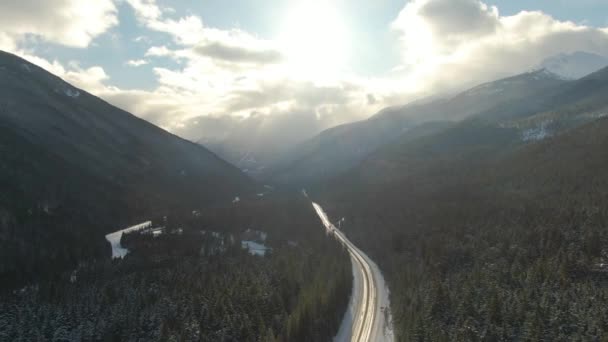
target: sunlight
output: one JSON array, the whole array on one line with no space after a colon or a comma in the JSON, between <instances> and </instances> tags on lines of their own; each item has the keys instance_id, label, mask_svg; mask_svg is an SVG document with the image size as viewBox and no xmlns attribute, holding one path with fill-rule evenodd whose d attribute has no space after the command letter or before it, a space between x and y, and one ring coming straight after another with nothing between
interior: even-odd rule
<instances>
[{"instance_id":1,"label":"sunlight","mask_svg":"<svg viewBox=\"0 0 608 342\"><path fill-rule=\"evenodd\" d=\"M349 51L349 33L341 14L329 3L321 1L308 1L299 3L290 9L282 23L278 41L287 57L289 66L297 75L316 78L325 78L346 68Z\"/></svg>"}]
</instances>

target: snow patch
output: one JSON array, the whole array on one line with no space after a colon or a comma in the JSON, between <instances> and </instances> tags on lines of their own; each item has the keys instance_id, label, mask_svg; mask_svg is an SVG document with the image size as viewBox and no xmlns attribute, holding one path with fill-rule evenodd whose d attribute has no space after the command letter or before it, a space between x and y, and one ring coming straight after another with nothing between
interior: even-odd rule
<instances>
[{"instance_id":1,"label":"snow patch","mask_svg":"<svg viewBox=\"0 0 608 342\"><path fill-rule=\"evenodd\" d=\"M241 245L243 249L248 249L248 251L251 255L258 256L265 256L265 255L271 248L265 246L265 245L258 243L254 241L241 241Z\"/></svg>"},{"instance_id":2,"label":"snow patch","mask_svg":"<svg viewBox=\"0 0 608 342\"><path fill-rule=\"evenodd\" d=\"M240 201L240 197L237 196L237 198L236 196L232 202L233 204L241 202Z\"/></svg>"},{"instance_id":3,"label":"snow patch","mask_svg":"<svg viewBox=\"0 0 608 342\"><path fill-rule=\"evenodd\" d=\"M80 96L80 92L77 90L71 89L67 89L66 91L65 89L65 94L69 97L74 98L78 98Z\"/></svg>"},{"instance_id":4,"label":"snow patch","mask_svg":"<svg viewBox=\"0 0 608 342\"><path fill-rule=\"evenodd\" d=\"M540 69L544 69L559 76L565 80L571 80L578 79L603 68L608 66L608 58L600 55L581 51L577 51L569 54L561 54L550 57L544 60L538 67Z\"/></svg>"},{"instance_id":5,"label":"snow patch","mask_svg":"<svg viewBox=\"0 0 608 342\"><path fill-rule=\"evenodd\" d=\"M533 128L525 130L522 133L522 141L527 142L540 141L546 139L546 138L551 136L551 132L547 129L548 123L544 122L540 126Z\"/></svg>"},{"instance_id":6,"label":"snow patch","mask_svg":"<svg viewBox=\"0 0 608 342\"><path fill-rule=\"evenodd\" d=\"M129 251L125 248L121 246L120 241L123 233L128 233L138 231L143 229L148 228L152 225L152 221L147 221L118 231L106 235L105 237L107 241L111 244L112 250L112 259L119 258L124 258Z\"/></svg>"},{"instance_id":7,"label":"snow patch","mask_svg":"<svg viewBox=\"0 0 608 342\"><path fill-rule=\"evenodd\" d=\"M152 229L151 232L153 236L153 237L157 237L163 234L164 228L154 228L156 229Z\"/></svg>"}]
</instances>

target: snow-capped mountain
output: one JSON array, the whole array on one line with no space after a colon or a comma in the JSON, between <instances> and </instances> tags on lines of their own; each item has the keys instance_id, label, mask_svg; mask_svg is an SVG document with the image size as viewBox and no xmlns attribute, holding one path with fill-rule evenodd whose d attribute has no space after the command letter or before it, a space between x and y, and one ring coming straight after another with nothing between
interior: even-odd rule
<instances>
[{"instance_id":1,"label":"snow-capped mountain","mask_svg":"<svg viewBox=\"0 0 608 342\"><path fill-rule=\"evenodd\" d=\"M537 69L544 69L553 73L565 79L578 79L583 77L607 66L608 66L608 57L603 56L596 54L580 51L569 54L561 54L547 58L539 65Z\"/></svg>"}]
</instances>

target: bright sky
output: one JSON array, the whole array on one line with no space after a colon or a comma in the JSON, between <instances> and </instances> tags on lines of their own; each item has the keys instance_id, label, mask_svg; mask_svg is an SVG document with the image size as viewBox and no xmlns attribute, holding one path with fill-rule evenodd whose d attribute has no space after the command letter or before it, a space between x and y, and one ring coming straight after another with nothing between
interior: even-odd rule
<instances>
[{"instance_id":1,"label":"bright sky","mask_svg":"<svg viewBox=\"0 0 608 342\"><path fill-rule=\"evenodd\" d=\"M45 0L0 1L0 48L23 56L75 84L157 124L192 138L202 134L188 129L199 116L265 118L264 127L283 129L272 118L281 117L281 122L289 123L291 117L311 131L367 116L388 105L401 104L420 96L451 90L528 70L548 56L580 50L608 56L608 2L604 0L410 0L277 0L271 1L249 0Z\"/></svg>"}]
</instances>

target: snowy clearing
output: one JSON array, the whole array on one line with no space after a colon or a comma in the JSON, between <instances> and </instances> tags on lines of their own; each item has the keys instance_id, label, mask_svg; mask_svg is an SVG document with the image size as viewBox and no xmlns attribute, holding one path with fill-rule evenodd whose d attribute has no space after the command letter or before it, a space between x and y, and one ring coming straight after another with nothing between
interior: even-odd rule
<instances>
[{"instance_id":1,"label":"snowy clearing","mask_svg":"<svg viewBox=\"0 0 608 342\"><path fill-rule=\"evenodd\" d=\"M248 249L249 253L252 255L260 256L264 256L265 255L267 251L271 250L271 248L267 247L264 245L254 241L241 241L241 245L243 249Z\"/></svg>"},{"instance_id":2,"label":"snowy clearing","mask_svg":"<svg viewBox=\"0 0 608 342\"><path fill-rule=\"evenodd\" d=\"M65 94L69 97L74 98L78 98L80 96L80 92L78 90L68 89L65 92Z\"/></svg>"},{"instance_id":3,"label":"snowy clearing","mask_svg":"<svg viewBox=\"0 0 608 342\"><path fill-rule=\"evenodd\" d=\"M106 240L111 244L112 250L112 258L124 258L128 252L128 249L122 247L120 243L121 238L123 233L128 233L141 230L147 228L148 228L152 225L152 221L147 221L142 223L117 231L106 235Z\"/></svg>"}]
</instances>

